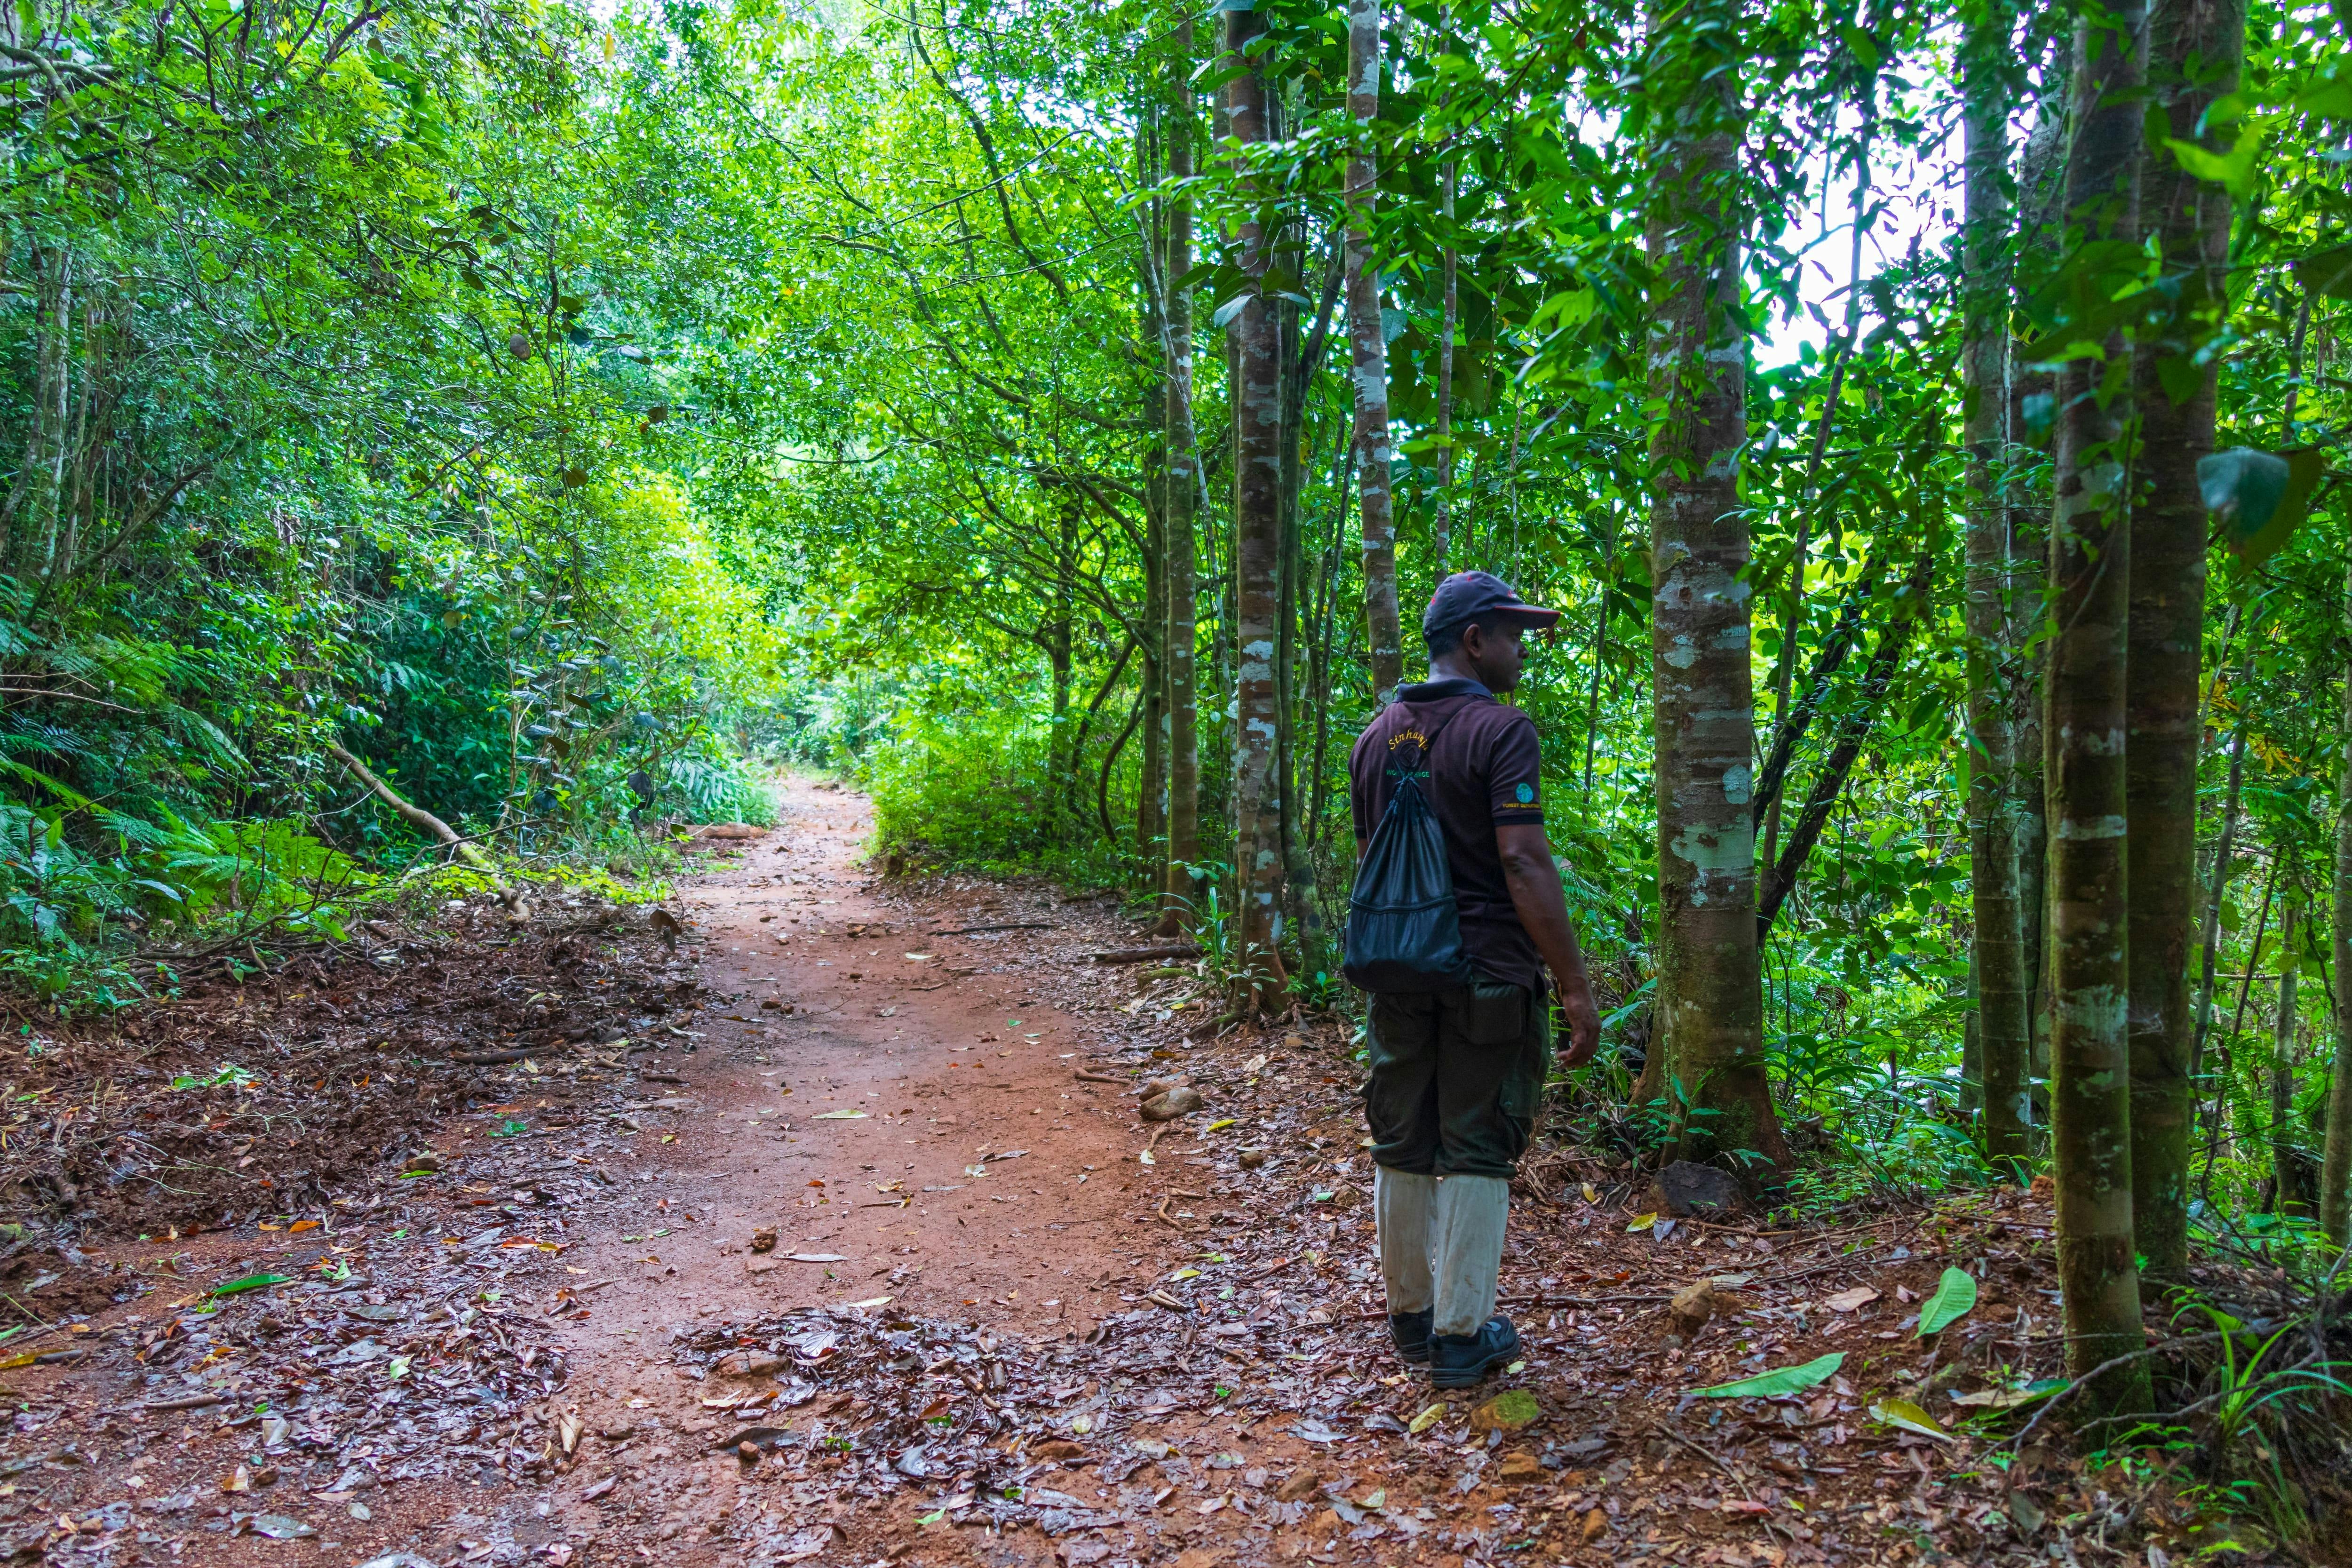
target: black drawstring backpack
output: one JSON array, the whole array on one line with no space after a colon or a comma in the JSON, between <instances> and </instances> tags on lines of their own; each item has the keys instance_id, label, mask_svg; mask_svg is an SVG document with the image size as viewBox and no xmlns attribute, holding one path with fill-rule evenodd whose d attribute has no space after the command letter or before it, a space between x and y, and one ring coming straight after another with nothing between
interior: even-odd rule
<instances>
[{"instance_id":1,"label":"black drawstring backpack","mask_svg":"<svg viewBox=\"0 0 2352 1568\"><path fill-rule=\"evenodd\" d=\"M1422 740L1418 769L1399 769L1391 799L1368 844L1352 887L1341 970L1348 982L1370 993L1442 993L1466 988L1474 975L1462 942L1457 904L1442 829L1421 788L1434 742L1454 715L1448 715Z\"/></svg>"}]
</instances>

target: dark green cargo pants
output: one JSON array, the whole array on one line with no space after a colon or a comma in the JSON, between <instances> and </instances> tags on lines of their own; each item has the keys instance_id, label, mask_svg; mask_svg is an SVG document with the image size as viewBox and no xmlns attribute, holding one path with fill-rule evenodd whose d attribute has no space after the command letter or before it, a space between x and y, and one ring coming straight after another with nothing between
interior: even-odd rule
<instances>
[{"instance_id":1,"label":"dark green cargo pants","mask_svg":"<svg viewBox=\"0 0 2352 1568\"><path fill-rule=\"evenodd\" d=\"M1363 1092L1377 1164L1411 1174L1512 1176L1530 1137L1551 1059L1549 1007L1541 994L1516 985L1475 982L1465 991L1440 994L1375 994L1368 1013L1369 1077Z\"/></svg>"}]
</instances>

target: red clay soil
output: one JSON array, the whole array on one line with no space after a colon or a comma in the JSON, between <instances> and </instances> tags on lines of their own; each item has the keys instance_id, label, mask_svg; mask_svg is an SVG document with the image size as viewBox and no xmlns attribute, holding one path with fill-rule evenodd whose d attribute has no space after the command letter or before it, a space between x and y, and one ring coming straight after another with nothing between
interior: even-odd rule
<instances>
[{"instance_id":1,"label":"red clay soil","mask_svg":"<svg viewBox=\"0 0 2352 1568\"><path fill-rule=\"evenodd\" d=\"M1646 1176L1553 1148L1523 1178L1504 1291L1529 1342L1527 1362L1475 1394L1436 1396L1385 1348L1350 1045L1339 1019L1284 1020L1217 1037L1184 966L1087 962L1143 941L1109 902L1069 902L1047 886L872 879L858 866L863 800L803 781L782 790L780 828L730 851L684 889L677 953L649 926L580 900L504 932L476 907L351 981L347 962L229 1009L253 1081L203 1089L209 1120L153 1107L163 1084L229 1037L220 1003L143 1020L151 1088L115 1102L64 1043L0 1151L25 1212L4 1278L35 1328L0 1344L16 1423L0 1489L0 1551L71 1563L1129 1563L1635 1562L1711 1564L2067 1560L2199 1551L2218 1526L2158 1483L2085 1477L2037 1438L2003 1479L1982 1404L2055 1364L2047 1203L2021 1192L1826 1216L1812 1226L1644 1226ZM1836 1373L1780 1399L1696 1397L1694 1390L1838 1352ZM1152 1138L1133 1090L1151 1076L1184 1077L1206 1102ZM1921 1340L1917 1315L1951 1265L1977 1280L1978 1304L1953 1329ZM388 1072L412 1121L368 1109L342 1147L305 1127L337 1103L373 1106ZM237 1141L208 1154L136 1155L142 1127ZM1951 1435L1909 1434L1872 1415L1907 1398ZM533 1061L455 1065L452 1054L526 1047ZM1670 1295L1707 1280L1709 1302L1669 1314ZM178 1196L163 1172L215 1172Z\"/></svg>"}]
</instances>

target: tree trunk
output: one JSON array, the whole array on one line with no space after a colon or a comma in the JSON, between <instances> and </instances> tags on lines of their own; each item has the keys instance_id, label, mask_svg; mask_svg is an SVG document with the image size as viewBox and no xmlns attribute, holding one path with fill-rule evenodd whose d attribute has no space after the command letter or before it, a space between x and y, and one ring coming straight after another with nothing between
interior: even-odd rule
<instances>
[{"instance_id":1,"label":"tree trunk","mask_svg":"<svg viewBox=\"0 0 2352 1568\"><path fill-rule=\"evenodd\" d=\"M2059 374L2055 492L2050 543L2052 605L2045 731L2052 934L2052 1065L2059 1265L2070 1374L2079 1378L2144 1344L2132 1212L2126 827L2126 640L2129 605L2128 393L2103 395L2101 363L2084 358L2068 363ZM2137 235L2137 173L2139 136L2137 0L2076 25L2073 136L2065 178L2070 232L2127 246ZM2095 1412L2147 1409L2149 1378L2143 1359L2101 1373L2086 1394ZM2119 333L2108 342L2109 364L2124 351Z\"/></svg>"},{"instance_id":2,"label":"tree trunk","mask_svg":"<svg viewBox=\"0 0 2352 1568\"><path fill-rule=\"evenodd\" d=\"M1164 834L1165 736L1162 722L1166 693L1163 657L1167 616L1165 521L1171 475L1168 437L1169 388L1171 382L1164 308L1170 280L1158 275L1166 257L1165 212L1155 203L1145 228L1147 253L1143 267L1143 342L1148 360L1157 370L1145 383L1140 413L1147 434L1145 470L1144 608L1139 640L1144 654L1140 678L1141 757L1135 821L1137 853L1153 857ZM1155 158L1148 139L1139 137L1139 172L1148 182Z\"/></svg>"},{"instance_id":3,"label":"tree trunk","mask_svg":"<svg viewBox=\"0 0 2352 1568\"><path fill-rule=\"evenodd\" d=\"M2221 907L2233 870L2235 829L2240 811L2251 712L2242 702L2230 743L2230 760L2212 870L2203 912L2200 979L2189 1065L2192 1088L2202 1076L2204 1053L2210 1036L2219 975ZM2250 685L2253 668L2252 653L2247 654L2241 685ZM2251 628L2251 616L2244 617Z\"/></svg>"},{"instance_id":4,"label":"tree trunk","mask_svg":"<svg viewBox=\"0 0 2352 1568\"><path fill-rule=\"evenodd\" d=\"M1764 1068L1756 910L1755 839L1750 813L1754 731L1749 638L1749 530L1738 500L1738 455L1745 440L1746 325L1738 313L1743 214L1738 182L1738 6L1725 0L1698 0L1696 5L1651 14L1646 88L1651 96L1654 184L1644 241L1654 277L1649 395L1662 412L1651 434L1654 713L1660 906L1654 1053L1663 1051L1685 1157L1754 1152L1778 1168L1786 1158Z\"/></svg>"},{"instance_id":5,"label":"tree trunk","mask_svg":"<svg viewBox=\"0 0 2352 1568\"><path fill-rule=\"evenodd\" d=\"M1074 493L1062 493L1058 499L1059 519L1053 588L1048 617L1039 629L1038 640L1048 656L1050 685L1050 725L1046 787L1049 837L1055 845L1066 843L1075 822L1078 799L1078 766L1070 712L1075 664L1076 554L1079 524L1078 503Z\"/></svg>"},{"instance_id":6,"label":"tree trunk","mask_svg":"<svg viewBox=\"0 0 2352 1568\"><path fill-rule=\"evenodd\" d=\"M2019 902L2029 981L2030 1068L2025 1092L2036 1121L2047 1125L2050 1030L2048 869L2042 706L2047 686L2048 649L2038 635L2044 617L2050 498L2025 476L2054 453L2054 431L2046 427L2037 436L2026 416L2029 398L2054 399L2055 375L2028 363L2014 342L2010 353L2011 506L2013 581L2009 643L2023 651L2019 664L2014 745L2018 769ZM2064 188L2063 114L2046 114L2021 149L2017 162L2017 256L2060 247L2063 238Z\"/></svg>"},{"instance_id":7,"label":"tree trunk","mask_svg":"<svg viewBox=\"0 0 2352 1568\"><path fill-rule=\"evenodd\" d=\"M2196 179L2166 153L2144 175L2143 224L2158 237L2165 273L2183 278L2180 309L2161 339L2141 342L2135 353L2133 398L2142 437L2133 491L2127 675L2130 710L2127 763L2132 1170L2136 1246L2154 1273L2178 1275L2188 1264L2188 1180L2195 1099L2189 1070L2193 1050L2188 963L2195 896L2196 786L2200 732L2199 691L2205 591L2206 516L2197 476L2198 461L2214 449L2217 366L2195 366L2191 357L2220 325L2231 210L2224 190ZM2207 106L2235 88L2244 34L2243 0L2156 0L2148 14L2148 84L2177 140L2197 141Z\"/></svg>"},{"instance_id":8,"label":"tree trunk","mask_svg":"<svg viewBox=\"0 0 2352 1568\"><path fill-rule=\"evenodd\" d=\"M1381 67L1380 0L1349 0L1348 107L1354 131L1345 180L1348 219L1346 244L1347 308L1353 371L1357 450L1360 466L1360 495L1363 581L1369 646L1376 702L1386 701L1402 677L1402 661L1391 470L1391 458L1385 348L1373 228L1378 192L1374 139Z\"/></svg>"},{"instance_id":9,"label":"tree trunk","mask_svg":"<svg viewBox=\"0 0 2352 1568\"><path fill-rule=\"evenodd\" d=\"M1459 318L1458 279L1459 258L1453 233L1458 185L1458 165L1449 158L1441 169L1441 211L1446 226L1446 243L1441 255L1442 321L1437 363L1436 429L1441 444L1437 449L1433 536L1435 578L1440 583L1449 574L1452 547L1452 489L1455 470L1453 415L1454 344Z\"/></svg>"},{"instance_id":10,"label":"tree trunk","mask_svg":"<svg viewBox=\"0 0 2352 1568\"><path fill-rule=\"evenodd\" d=\"M2326 1110L2319 1196L2319 1224L2331 1243L2340 1249L2352 1238L2352 1191L2347 1189L2352 1183L2352 668L2347 668L2339 743L2342 761L2338 787L2334 893L2335 1051ZM2352 574L2347 574L2346 597L2347 616L2352 616Z\"/></svg>"},{"instance_id":11,"label":"tree trunk","mask_svg":"<svg viewBox=\"0 0 2352 1568\"><path fill-rule=\"evenodd\" d=\"M1178 195L1168 204L1165 265L1166 415L1170 458L1165 521L1166 629L1162 651L1166 682L1167 863L1159 933L1171 936L1181 928L1193 905L1198 888L1192 868L1200 862L1196 668L1197 560L1195 521L1202 485L1198 443L1192 413L1193 330L1190 292L1179 280L1192 268L1192 212L1189 200ZM1190 81L1192 37L1188 12L1172 29L1166 132L1166 166L1171 182L1192 177L1195 110Z\"/></svg>"},{"instance_id":12,"label":"tree trunk","mask_svg":"<svg viewBox=\"0 0 2352 1568\"><path fill-rule=\"evenodd\" d=\"M1974 21L1963 44L1964 113L1964 432L1970 504L1966 521L1968 674L1971 752L1968 799L1974 936L1971 956L1976 1085L1985 1156L1995 1170L2021 1180L2031 1110L2025 1098L2031 1050L2030 974L2020 893L2015 717L2017 647L2011 638L2014 547L2003 473L2008 459L2009 204L2006 184L2010 18L1996 9L1990 22Z\"/></svg>"},{"instance_id":13,"label":"tree trunk","mask_svg":"<svg viewBox=\"0 0 2352 1568\"><path fill-rule=\"evenodd\" d=\"M1282 538L1282 371L1276 302L1262 289L1274 238L1253 216L1238 226L1243 268L1252 281L1233 327L1237 373L1232 396L1234 437L1235 664L1236 701L1233 771L1236 915L1242 951L1249 972L1240 1001L1252 1011L1271 1005L1283 989L1284 975L1275 937L1284 883L1276 771L1279 696L1276 667ZM1238 72L1228 88L1233 135L1244 144L1267 141L1271 123L1265 84L1242 51L1263 28L1263 17L1255 12L1227 12L1228 67Z\"/></svg>"},{"instance_id":14,"label":"tree trunk","mask_svg":"<svg viewBox=\"0 0 2352 1568\"><path fill-rule=\"evenodd\" d=\"M1300 512L1305 478L1304 447L1307 332L1297 300L1286 299L1276 303L1278 364L1282 421L1278 440L1283 462L1283 480L1279 496L1278 588L1276 598L1276 708L1277 729L1275 773L1276 845L1282 869L1282 898L1275 925L1275 939L1290 942L1305 971L1312 973L1317 954L1309 926L1315 922L1312 875L1302 863L1297 782L1297 691L1300 598L1303 574ZM1276 259L1295 274L1303 275L1307 249L1302 227L1289 227ZM1273 127L1277 137L1287 133L1284 120Z\"/></svg>"},{"instance_id":15,"label":"tree trunk","mask_svg":"<svg viewBox=\"0 0 2352 1568\"><path fill-rule=\"evenodd\" d=\"M2294 1184L2292 1177L2293 1146L2289 1132L2293 1109L2294 1070L2297 1027L2297 939L2301 933L2302 900L2300 889L2291 885L2280 919L2279 975L2270 1067L2269 1104L2266 1141L2271 1165L2267 1196L2261 1208L2274 1214L2289 1213Z\"/></svg>"}]
</instances>

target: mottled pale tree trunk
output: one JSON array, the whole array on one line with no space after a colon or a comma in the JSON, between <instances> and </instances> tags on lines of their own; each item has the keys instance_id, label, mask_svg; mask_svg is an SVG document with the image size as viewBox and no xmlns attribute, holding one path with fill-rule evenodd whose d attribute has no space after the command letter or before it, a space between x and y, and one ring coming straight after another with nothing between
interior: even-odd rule
<instances>
[{"instance_id":1,"label":"mottled pale tree trunk","mask_svg":"<svg viewBox=\"0 0 2352 1568\"><path fill-rule=\"evenodd\" d=\"M1233 325L1236 373L1232 394L1234 449L1235 673L1236 700L1233 761L1238 932L1253 977L1242 1002L1252 1008L1269 1005L1283 988L1283 972L1275 937L1285 874L1279 841L1277 626L1282 538L1282 370L1276 306L1260 289L1275 239L1252 215L1238 229L1243 270L1254 280ZM1230 11L1225 14L1229 68L1237 72L1227 89L1233 136L1244 145L1268 140L1270 118L1266 84L1242 51L1264 26L1255 12Z\"/></svg>"},{"instance_id":2,"label":"mottled pale tree trunk","mask_svg":"<svg viewBox=\"0 0 2352 1568\"><path fill-rule=\"evenodd\" d=\"M2105 384L2098 360L2071 361L2059 374L2054 506L2050 543L2053 635L2049 640L2045 732L2050 871L2053 1106L2059 1264L2070 1373L2080 1378L2144 1344L2132 1211L2126 814L2126 648L2130 578L2128 387ZM2066 195L2069 237L2082 244L2135 239L2139 142L2137 5L2126 5L2077 23ZM2131 1361L2099 1374L2087 1396L2099 1411L2146 1409L2149 1377L2145 1361ZM2119 333L2108 343L2108 364L2125 352Z\"/></svg>"},{"instance_id":3,"label":"mottled pale tree trunk","mask_svg":"<svg viewBox=\"0 0 2352 1568\"><path fill-rule=\"evenodd\" d=\"M2010 23L2005 10L1981 12L1964 39L1964 437L1969 458L1969 507L1966 520L1968 685L1972 745L1968 801L1973 909L1973 1053L1984 1151L1996 1169L2016 1173L2027 1153L2032 971L2021 900L2016 719L2019 651L2013 637L2016 550L2004 472L2009 456L2009 199L2006 179Z\"/></svg>"},{"instance_id":4,"label":"mottled pale tree trunk","mask_svg":"<svg viewBox=\"0 0 2352 1568\"><path fill-rule=\"evenodd\" d=\"M1385 351L1373 227L1378 192L1375 134L1381 73L1381 0L1349 0L1348 103L1353 135L1346 174L1346 290L1353 377L1364 597L1370 663L1378 700L1385 700L1402 677L1402 661L1391 470L1391 455Z\"/></svg>"},{"instance_id":5,"label":"mottled pale tree trunk","mask_svg":"<svg viewBox=\"0 0 2352 1568\"><path fill-rule=\"evenodd\" d=\"M2335 1044L2333 1071L2326 1109L2319 1195L2319 1222L2326 1237L2341 1248L2352 1237L2352 984L2347 981L2352 974L2352 668L2347 668L2340 739L2342 764L2339 773L2334 884ZM2346 598L2347 618L2352 618L2352 574L2347 575Z\"/></svg>"},{"instance_id":6,"label":"mottled pale tree trunk","mask_svg":"<svg viewBox=\"0 0 2352 1568\"><path fill-rule=\"evenodd\" d=\"M1192 266L1192 217L1190 201L1179 195L1167 205L1165 258L1166 426L1170 457L1164 523L1166 625L1163 651L1166 689L1168 806L1166 823L1168 856L1160 931L1170 935L1179 929L1196 895L1196 881L1190 868L1200 861L1196 668L1197 560L1195 521L1201 488L1200 456L1192 411L1193 331L1190 293L1179 281ZM1171 181L1192 177L1195 108L1191 82L1192 36L1189 14L1171 29L1165 137L1166 167Z\"/></svg>"},{"instance_id":7,"label":"mottled pale tree trunk","mask_svg":"<svg viewBox=\"0 0 2352 1568\"><path fill-rule=\"evenodd\" d=\"M1716 1114L1684 1118L1677 1140L1685 1153L1755 1152L1779 1165L1784 1153L1763 1062L1751 794L1753 742L1748 525L1739 505L1738 454L1745 439L1746 325L1738 313L1743 208L1738 171L1739 9L1727 0L1699 0L1651 16L1645 72L1651 122L1651 192L1644 242L1654 275L1647 386L1656 412L1651 434L1654 716L1660 904L1654 1041L1677 1103Z\"/></svg>"},{"instance_id":8,"label":"mottled pale tree trunk","mask_svg":"<svg viewBox=\"0 0 2352 1568\"><path fill-rule=\"evenodd\" d=\"M2159 240L2166 274L2182 278L2180 311L2165 333L2137 345L2133 398L2142 434L2131 514L2127 772L2132 1164L2136 1245L2153 1272L2177 1275L2188 1263L2188 1187L2195 1100L2189 1072L2195 1027L2187 977L2196 898L2196 786L2201 730L2199 694L2205 593L2206 521L2196 467L2215 445L2217 366L2191 360L2222 313L2231 205L2225 190L2193 178L2169 153L2152 157L2142 181L2141 224ZM2156 0L2149 9L2147 54L2149 89L2177 139L2197 141L2207 106L2236 85L2245 28L2243 0Z\"/></svg>"}]
</instances>

